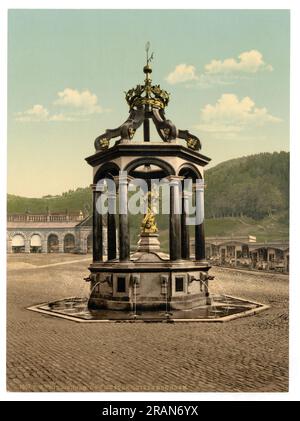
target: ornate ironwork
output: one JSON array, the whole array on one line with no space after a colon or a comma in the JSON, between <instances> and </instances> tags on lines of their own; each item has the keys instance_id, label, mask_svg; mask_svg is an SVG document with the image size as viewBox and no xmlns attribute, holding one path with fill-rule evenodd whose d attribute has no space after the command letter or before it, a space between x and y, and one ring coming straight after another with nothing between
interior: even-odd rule
<instances>
[{"instance_id":1,"label":"ornate ironwork","mask_svg":"<svg viewBox=\"0 0 300 421\"><path fill-rule=\"evenodd\" d=\"M143 85L139 85L125 92L125 98L130 108L130 113L128 118L122 125L115 129L109 129L103 134L97 137L95 141L95 147L97 151L102 151L109 148L109 143L111 138L119 137L118 142L124 142L132 140L137 129L144 123L145 127L148 119L152 118L158 133L162 140L166 142L170 142L178 138L184 139L188 148L196 151L201 149L201 143L199 138L185 130L178 130L171 120L166 119L164 112L165 107L168 105L170 97L169 93L161 88L160 85L152 85L150 76L152 70L149 64L153 58L153 53L149 56L150 42L145 45L146 53L146 64L143 69L146 76Z\"/></svg>"},{"instance_id":2,"label":"ornate ironwork","mask_svg":"<svg viewBox=\"0 0 300 421\"><path fill-rule=\"evenodd\" d=\"M161 88L160 85L150 85L144 84L146 85L137 85L136 88L131 89L126 93L125 97L130 109L138 108L144 105L148 105L155 108L159 108L163 109L167 106L169 102L170 94L166 91ZM144 92L146 94L143 96ZM150 81L150 79L147 80Z\"/></svg>"}]
</instances>

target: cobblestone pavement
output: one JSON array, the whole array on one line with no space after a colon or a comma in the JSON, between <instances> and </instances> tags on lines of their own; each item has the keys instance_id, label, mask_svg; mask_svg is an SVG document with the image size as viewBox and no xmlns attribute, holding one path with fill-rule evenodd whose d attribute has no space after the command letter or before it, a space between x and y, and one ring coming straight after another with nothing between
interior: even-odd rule
<instances>
[{"instance_id":1,"label":"cobblestone pavement","mask_svg":"<svg viewBox=\"0 0 300 421\"><path fill-rule=\"evenodd\" d=\"M12 391L48 392L57 391L148 391L239 392L271 392L288 390L288 277L283 275L241 272L229 269L214 268L211 272L217 277L211 283L213 293L226 293L272 305L270 309L257 315L234 320L226 323L116 323L82 324L29 311L28 306L69 296L83 296L88 294L88 286L82 279L87 275L87 260L65 265L39 268L39 266L55 262L55 255L48 260L47 256L34 256L35 267L13 265L13 260L20 263L20 259L10 260L8 275L7 362L7 390ZM73 255L68 258L73 261L77 257ZM30 259L26 256L26 262L30 264Z\"/></svg>"}]
</instances>

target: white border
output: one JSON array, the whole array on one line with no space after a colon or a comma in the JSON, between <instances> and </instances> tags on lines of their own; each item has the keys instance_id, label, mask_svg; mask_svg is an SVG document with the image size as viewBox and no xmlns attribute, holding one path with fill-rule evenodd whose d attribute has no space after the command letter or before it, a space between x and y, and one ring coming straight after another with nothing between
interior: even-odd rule
<instances>
[{"instance_id":1,"label":"white border","mask_svg":"<svg viewBox=\"0 0 300 421\"><path fill-rule=\"evenodd\" d=\"M5 359L1 357L0 386L0 399L12 401L19 400L50 400L86 401L141 400L173 400L210 401L245 400L249 401L268 400L300 400L300 362L299 321L300 277L296 275L298 255L300 256L299 188L297 186L297 178L299 174L300 140L299 113L299 82L300 74L298 41L300 37L300 0L245 0L241 2L237 0L204 0L200 2L195 0L186 0L182 3L178 0L167 1L153 0L143 8L138 0L129 0L125 2L114 0L97 1L93 0L73 0L72 5L66 0L44 0L43 2L36 0L2 1L0 27L2 32L0 38L1 70L1 89L0 128L1 132L0 153L1 158L6 157L6 140L7 127L6 123L7 101L6 89L7 71L7 9L13 8L40 9L112 9L133 8L210 9L291 9L291 145L291 247L292 251L291 256L290 317L290 387L288 393L173 393L166 392L154 393L87 393L6 393L5 364ZM1 263L0 267L1 275L0 308L1 319L0 332L0 347L1 356L6 355L6 338L4 333L6 329L6 270L6 247L5 242L6 234L5 230L6 212L5 198L6 192L6 161L3 159L0 167L2 182L0 186L2 196L1 205Z\"/></svg>"}]
</instances>

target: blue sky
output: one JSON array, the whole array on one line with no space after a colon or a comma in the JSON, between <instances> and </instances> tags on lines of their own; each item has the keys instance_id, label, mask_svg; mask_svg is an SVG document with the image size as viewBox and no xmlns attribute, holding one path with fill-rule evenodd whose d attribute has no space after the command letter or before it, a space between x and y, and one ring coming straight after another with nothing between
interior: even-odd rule
<instances>
[{"instance_id":1,"label":"blue sky","mask_svg":"<svg viewBox=\"0 0 300 421\"><path fill-rule=\"evenodd\" d=\"M108 128L115 128L127 118L128 107L124 99L124 92L144 80L142 70L145 59L144 45L149 39L154 55L152 80L171 93L171 101L165 113L181 129L188 129L202 139L202 153L212 158L211 166L228 159L261 152L289 150L289 12L280 10L207 11L199 10L80 10L76 11L66 10L10 10L9 15L8 56L8 193L34 197L54 194L90 184L92 178L91 169L83 159L93 153L93 140Z\"/></svg>"}]
</instances>

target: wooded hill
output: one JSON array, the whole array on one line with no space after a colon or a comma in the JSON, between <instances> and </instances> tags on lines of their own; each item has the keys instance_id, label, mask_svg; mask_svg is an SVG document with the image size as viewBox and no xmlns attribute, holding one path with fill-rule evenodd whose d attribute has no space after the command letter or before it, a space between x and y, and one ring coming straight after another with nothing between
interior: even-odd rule
<instances>
[{"instance_id":1,"label":"wooded hill","mask_svg":"<svg viewBox=\"0 0 300 421\"><path fill-rule=\"evenodd\" d=\"M263 153L226 161L206 171L205 176L207 187L205 191L205 203L206 217L247 216L256 219L260 219L278 212L287 211L289 206L289 153L285 152Z\"/></svg>"}]
</instances>

